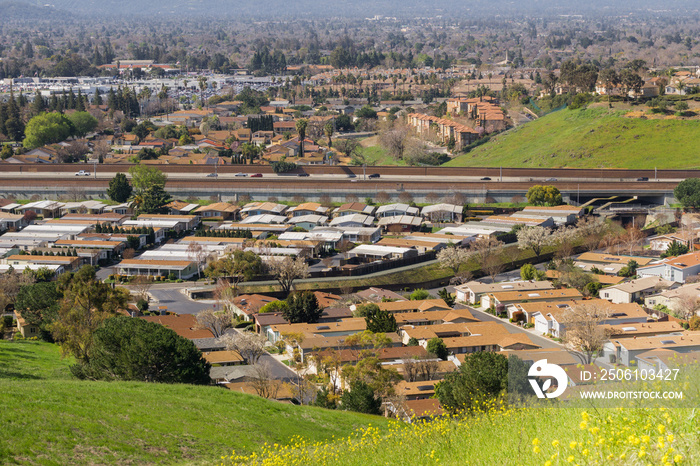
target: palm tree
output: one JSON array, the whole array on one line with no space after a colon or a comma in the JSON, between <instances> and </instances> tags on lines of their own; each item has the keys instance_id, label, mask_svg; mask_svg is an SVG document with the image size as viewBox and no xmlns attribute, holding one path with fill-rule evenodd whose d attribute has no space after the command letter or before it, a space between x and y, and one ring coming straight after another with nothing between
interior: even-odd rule
<instances>
[{"instance_id":1,"label":"palm tree","mask_svg":"<svg viewBox=\"0 0 700 466\"><path fill-rule=\"evenodd\" d=\"M324 125L324 132L328 140L328 147L331 148L332 146L332 141L331 139L335 129L333 123L330 121Z\"/></svg>"},{"instance_id":2,"label":"palm tree","mask_svg":"<svg viewBox=\"0 0 700 466\"><path fill-rule=\"evenodd\" d=\"M304 157L304 150L303 150L305 135L306 137L306 132L308 121L305 119L300 119L296 121L296 128L299 138L299 143L300 157Z\"/></svg>"}]
</instances>

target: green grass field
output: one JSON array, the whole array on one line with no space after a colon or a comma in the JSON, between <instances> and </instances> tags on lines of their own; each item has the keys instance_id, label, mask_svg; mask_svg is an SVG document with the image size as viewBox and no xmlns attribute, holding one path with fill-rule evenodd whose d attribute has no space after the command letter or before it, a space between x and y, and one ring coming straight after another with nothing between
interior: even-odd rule
<instances>
[{"instance_id":1,"label":"green grass field","mask_svg":"<svg viewBox=\"0 0 700 466\"><path fill-rule=\"evenodd\" d=\"M699 168L700 164L693 141L700 137L700 120L646 119L624 117L625 111L597 109L562 110L496 136L486 143L448 162L445 166L540 167L611 168L647 169Z\"/></svg>"},{"instance_id":2,"label":"green grass field","mask_svg":"<svg viewBox=\"0 0 700 466\"><path fill-rule=\"evenodd\" d=\"M234 451L250 453L260 450L263 444L287 444L294 435L301 435L314 442L348 435L355 429L370 424L384 426L387 422L379 417L284 404L215 387L137 383L133 382L92 382L73 379L68 370L71 361L61 359L56 345L30 341L12 342L0 340L0 399L4 408L0 412L0 464L46 464L55 465L78 464L216 464L221 457Z\"/></svg>"}]
</instances>

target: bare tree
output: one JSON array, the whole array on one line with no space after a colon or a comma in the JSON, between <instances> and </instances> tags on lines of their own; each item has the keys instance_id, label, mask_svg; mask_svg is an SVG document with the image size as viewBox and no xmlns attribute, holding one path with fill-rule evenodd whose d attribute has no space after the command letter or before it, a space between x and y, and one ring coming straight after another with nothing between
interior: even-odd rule
<instances>
[{"instance_id":1,"label":"bare tree","mask_svg":"<svg viewBox=\"0 0 700 466\"><path fill-rule=\"evenodd\" d=\"M640 246L641 242L645 237L645 235L639 227L633 226L635 227L628 227L625 233L622 238L626 247L629 249L630 256L636 248Z\"/></svg>"},{"instance_id":2,"label":"bare tree","mask_svg":"<svg viewBox=\"0 0 700 466\"><path fill-rule=\"evenodd\" d=\"M123 260L124 259L131 259L135 257L135 250L131 248L126 248L122 253Z\"/></svg>"},{"instance_id":3,"label":"bare tree","mask_svg":"<svg viewBox=\"0 0 700 466\"><path fill-rule=\"evenodd\" d=\"M221 337L227 329L233 325L233 312L227 309L216 311L212 309L206 309L196 314L197 326L201 329L206 329L210 330L215 338Z\"/></svg>"},{"instance_id":4,"label":"bare tree","mask_svg":"<svg viewBox=\"0 0 700 466\"><path fill-rule=\"evenodd\" d=\"M34 278L33 275L22 273L17 273L11 272L0 275L0 314L4 313L8 306L15 303L16 298L22 286L30 284L34 282Z\"/></svg>"},{"instance_id":5,"label":"bare tree","mask_svg":"<svg viewBox=\"0 0 700 466\"><path fill-rule=\"evenodd\" d=\"M408 143L410 132L410 128L404 124L397 123L393 127L389 128L381 133L379 139L380 143L394 159L398 160L402 159Z\"/></svg>"},{"instance_id":6,"label":"bare tree","mask_svg":"<svg viewBox=\"0 0 700 466\"><path fill-rule=\"evenodd\" d=\"M203 265L206 261L207 255L207 251L201 244L196 241L191 241L186 250L187 255L190 260L196 262L197 266L197 270L198 278L201 278L201 270Z\"/></svg>"},{"instance_id":7,"label":"bare tree","mask_svg":"<svg viewBox=\"0 0 700 466\"><path fill-rule=\"evenodd\" d=\"M411 204L414 200L413 196L410 192L404 191L399 194L398 199L401 202L407 204Z\"/></svg>"},{"instance_id":8,"label":"bare tree","mask_svg":"<svg viewBox=\"0 0 700 466\"><path fill-rule=\"evenodd\" d=\"M323 206L329 206L332 204L331 197L327 194L322 194L319 199L319 203Z\"/></svg>"},{"instance_id":9,"label":"bare tree","mask_svg":"<svg viewBox=\"0 0 700 466\"><path fill-rule=\"evenodd\" d=\"M86 189L80 186L71 186L66 189L66 193L64 197L67 201L76 202L83 200L87 198Z\"/></svg>"},{"instance_id":10,"label":"bare tree","mask_svg":"<svg viewBox=\"0 0 700 466\"><path fill-rule=\"evenodd\" d=\"M603 345L610 337L610 332L601 324L608 318L610 314L608 309L598 304L582 303L574 306L561 317L561 324L565 331L562 337L567 348L578 356L584 364L590 364L593 359L593 355L602 349Z\"/></svg>"},{"instance_id":11,"label":"bare tree","mask_svg":"<svg viewBox=\"0 0 700 466\"><path fill-rule=\"evenodd\" d=\"M345 200L347 203L358 202L359 200L358 196L354 194L348 194L347 196L346 194Z\"/></svg>"},{"instance_id":12,"label":"bare tree","mask_svg":"<svg viewBox=\"0 0 700 466\"><path fill-rule=\"evenodd\" d=\"M272 258L266 265L270 274L273 275L280 284L284 293L287 294L291 291L294 280L308 277L308 265L304 259L300 257L294 258L290 256L286 256L283 258Z\"/></svg>"},{"instance_id":13,"label":"bare tree","mask_svg":"<svg viewBox=\"0 0 700 466\"><path fill-rule=\"evenodd\" d=\"M265 346L267 339L263 336L253 332L244 331L246 332L231 332L218 336L218 340L228 351L238 351L242 357L246 360L248 364L257 364L259 359L265 352Z\"/></svg>"},{"instance_id":14,"label":"bare tree","mask_svg":"<svg viewBox=\"0 0 700 466\"><path fill-rule=\"evenodd\" d=\"M434 380L436 376L439 369L439 364L437 360L433 359L422 359L417 362L417 371L421 379L426 381L429 380Z\"/></svg>"},{"instance_id":15,"label":"bare tree","mask_svg":"<svg viewBox=\"0 0 700 466\"><path fill-rule=\"evenodd\" d=\"M251 381L251 384L259 396L268 399L276 399L281 387L281 383L273 378L271 367L267 361L264 361L253 366L254 372L254 376Z\"/></svg>"},{"instance_id":16,"label":"bare tree","mask_svg":"<svg viewBox=\"0 0 700 466\"><path fill-rule=\"evenodd\" d=\"M696 296L686 295L682 295L676 300L676 304L673 306L673 310L678 314L678 317L683 319L688 320L697 315L697 312L700 307L700 299Z\"/></svg>"},{"instance_id":17,"label":"bare tree","mask_svg":"<svg viewBox=\"0 0 700 466\"><path fill-rule=\"evenodd\" d=\"M596 249L604 238L607 226L600 218L594 217L586 217L578 222L577 227L578 237L580 237L585 248L590 251Z\"/></svg>"},{"instance_id":18,"label":"bare tree","mask_svg":"<svg viewBox=\"0 0 700 466\"><path fill-rule=\"evenodd\" d=\"M505 269L504 260L501 254L494 250L483 257L481 265L483 271L491 278L492 282L495 282L495 277Z\"/></svg>"},{"instance_id":19,"label":"bare tree","mask_svg":"<svg viewBox=\"0 0 700 466\"><path fill-rule=\"evenodd\" d=\"M523 250L531 249L538 259L543 248L552 243L551 232L549 229L538 226L533 227L524 227L517 231L518 247Z\"/></svg>"},{"instance_id":20,"label":"bare tree","mask_svg":"<svg viewBox=\"0 0 700 466\"><path fill-rule=\"evenodd\" d=\"M111 147L107 141L103 139L104 140L99 140L94 144L93 151L93 156L97 157L99 160L103 160L111 151Z\"/></svg>"},{"instance_id":21,"label":"bare tree","mask_svg":"<svg viewBox=\"0 0 700 466\"><path fill-rule=\"evenodd\" d=\"M440 199L440 195L434 192L431 192L426 195L426 201L429 203L437 203Z\"/></svg>"},{"instance_id":22,"label":"bare tree","mask_svg":"<svg viewBox=\"0 0 700 466\"><path fill-rule=\"evenodd\" d=\"M153 284L152 280L147 276L143 275L139 275L132 279L129 284L136 292L138 298L148 301L149 300L148 293Z\"/></svg>"},{"instance_id":23,"label":"bare tree","mask_svg":"<svg viewBox=\"0 0 700 466\"><path fill-rule=\"evenodd\" d=\"M381 204L387 203L391 201L391 196L385 191L379 191L376 196L376 201Z\"/></svg>"}]
</instances>

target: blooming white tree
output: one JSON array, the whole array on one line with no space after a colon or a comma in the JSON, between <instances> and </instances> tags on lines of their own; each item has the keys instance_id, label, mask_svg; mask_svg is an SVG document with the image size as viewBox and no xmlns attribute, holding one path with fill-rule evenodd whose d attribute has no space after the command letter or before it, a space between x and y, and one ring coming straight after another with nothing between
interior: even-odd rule
<instances>
[{"instance_id":1,"label":"blooming white tree","mask_svg":"<svg viewBox=\"0 0 700 466\"><path fill-rule=\"evenodd\" d=\"M522 250L531 249L537 258L539 257L543 248L552 243L552 239L551 231L546 228L538 226L534 226L536 227L522 228L517 232L518 247Z\"/></svg>"}]
</instances>

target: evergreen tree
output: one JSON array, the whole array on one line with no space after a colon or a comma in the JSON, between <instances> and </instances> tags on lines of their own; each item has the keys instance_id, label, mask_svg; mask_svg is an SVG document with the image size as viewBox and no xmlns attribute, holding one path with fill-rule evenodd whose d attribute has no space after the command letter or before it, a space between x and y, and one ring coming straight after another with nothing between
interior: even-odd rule
<instances>
[{"instance_id":1,"label":"evergreen tree","mask_svg":"<svg viewBox=\"0 0 700 466\"><path fill-rule=\"evenodd\" d=\"M46 105L44 100L38 90L37 90L34 97L34 101L32 103L32 113L33 115L37 115L41 113L45 110Z\"/></svg>"},{"instance_id":2,"label":"evergreen tree","mask_svg":"<svg viewBox=\"0 0 700 466\"><path fill-rule=\"evenodd\" d=\"M93 103L94 105L99 106L103 105L103 101L102 96L100 92L99 88L97 88L94 95Z\"/></svg>"}]
</instances>

